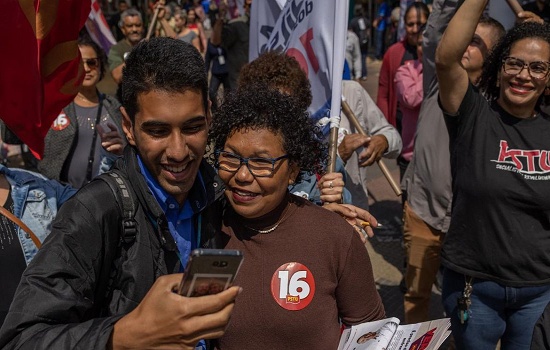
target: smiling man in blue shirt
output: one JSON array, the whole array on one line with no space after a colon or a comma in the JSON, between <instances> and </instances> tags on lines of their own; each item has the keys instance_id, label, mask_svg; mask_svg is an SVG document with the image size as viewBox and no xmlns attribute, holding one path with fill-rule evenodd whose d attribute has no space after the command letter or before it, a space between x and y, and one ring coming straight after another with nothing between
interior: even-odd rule
<instances>
[{"instance_id":1,"label":"smiling man in blue shirt","mask_svg":"<svg viewBox=\"0 0 550 350\"><path fill-rule=\"evenodd\" d=\"M0 331L0 348L96 349L145 348L178 348L193 349L201 339L217 338L222 335L240 289L235 287L215 295L187 298L174 293L182 278L181 271L186 262L189 251L196 247L210 248L218 246L216 233L221 225L223 186L212 168L203 159L210 119L206 74L202 57L192 46L174 39L157 38L138 43L127 59L122 81L123 107L123 128L129 144L123 157L116 162L114 170L128 183L136 209L134 218L136 234L132 242L121 243L122 212L112 191L106 182L98 179L85 186L61 208L53 225L52 233L25 272L3 327Z\"/></svg>"}]
</instances>

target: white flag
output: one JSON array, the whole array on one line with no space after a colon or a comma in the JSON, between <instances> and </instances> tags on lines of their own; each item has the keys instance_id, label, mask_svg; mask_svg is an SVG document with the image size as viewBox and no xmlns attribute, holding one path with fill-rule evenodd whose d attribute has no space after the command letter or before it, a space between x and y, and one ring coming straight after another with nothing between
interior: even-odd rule
<instances>
[{"instance_id":1,"label":"white flag","mask_svg":"<svg viewBox=\"0 0 550 350\"><path fill-rule=\"evenodd\" d=\"M106 54L108 54L109 50L112 45L116 44L116 41L104 17L99 4L97 0L91 0L91 10L88 18L85 25L88 32L93 41L102 47Z\"/></svg>"},{"instance_id":2,"label":"white flag","mask_svg":"<svg viewBox=\"0 0 550 350\"><path fill-rule=\"evenodd\" d=\"M331 127L338 127L340 117L341 86L345 55L345 48L349 0L287 0L263 0L253 2L251 12L250 42L249 59L253 60L263 52L272 50L283 51L289 55L295 57L308 76L311 84L313 100L309 110L314 118L327 134L329 118Z\"/></svg>"}]
</instances>

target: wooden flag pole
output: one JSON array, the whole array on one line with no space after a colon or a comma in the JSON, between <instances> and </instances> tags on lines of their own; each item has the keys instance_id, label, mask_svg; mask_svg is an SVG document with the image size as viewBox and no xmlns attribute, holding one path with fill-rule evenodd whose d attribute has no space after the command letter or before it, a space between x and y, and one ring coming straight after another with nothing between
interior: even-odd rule
<instances>
[{"instance_id":1,"label":"wooden flag pole","mask_svg":"<svg viewBox=\"0 0 550 350\"><path fill-rule=\"evenodd\" d=\"M338 138L338 128L333 126L330 130L329 145L329 156L328 173L331 173L336 172L336 160L337 156Z\"/></svg>"},{"instance_id":2,"label":"wooden flag pole","mask_svg":"<svg viewBox=\"0 0 550 350\"><path fill-rule=\"evenodd\" d=\"M344 98L342 98L341 106L342 104L342 110L353 126L360 134L370 137L360 124L359 121L353 112ZM386 178L394 192L395 192L396 196L401 196L402 192L400 188L391 175L388 169L381 158L377 163L381 171Z\"/></svg>"},{"instance_id":3,"label":"wooden flag pole","mask_svg":"<svg viewBox=\"0 0 550 350\"><path fill-rule=\"evenodd\" d=\"M148 40L151 38L154 27L155 27L159 12L160 12L160 7L157 6L154 13L145 39ZM162 1L158 2L162 5L164 5L164 1Z\"/></svg>"}]
</instances>

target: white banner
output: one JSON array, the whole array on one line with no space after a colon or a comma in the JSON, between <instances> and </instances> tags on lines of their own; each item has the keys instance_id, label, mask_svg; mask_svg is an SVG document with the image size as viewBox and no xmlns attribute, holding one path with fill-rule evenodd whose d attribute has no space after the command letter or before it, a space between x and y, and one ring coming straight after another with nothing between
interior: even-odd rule
<instances>
[{"instance_id":1,"label":"white banner","mask_svg":"<svg viewBox=\"0 0 550 350\"><path fill-rule=\"evenodd\" d=\"M314 118L323 128L323 132L327 135L329 118L331 127L338 127L340 117L341 86L345 55L345 50L348 10L349 5L348 0L287 0L262 0L252 2L251 17L249 59L253 60L262 52L273 50L284 51L289 55L296 58L302 68L307 74L311 84L313 100L309 110Z\"/></svg>"}]
</instances>

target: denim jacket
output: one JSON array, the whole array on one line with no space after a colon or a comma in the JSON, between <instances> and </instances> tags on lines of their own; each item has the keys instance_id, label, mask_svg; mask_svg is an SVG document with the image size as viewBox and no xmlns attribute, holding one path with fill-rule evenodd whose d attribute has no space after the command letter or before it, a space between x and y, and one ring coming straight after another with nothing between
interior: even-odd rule
<instances>
[{"instance_id":1,"label":"denim jacket","mask_svg":"<svg viewBox=\"0 0 550 350\"><path fill-rule=\"evenodd\" d=\"M62 185L56 181L50 180L39 174L21 169L8 168L0 164L0 174L4 174L10 185L11 189L11 196L14 203L14 215L20 219L28 226L42 243L51 231L51 224L57 213L59 207L77 191L71 187ZM25 258L27 266L37 252L37 248L27 233L18 227L17 232Z\"/></svg>"}]
</instances>

